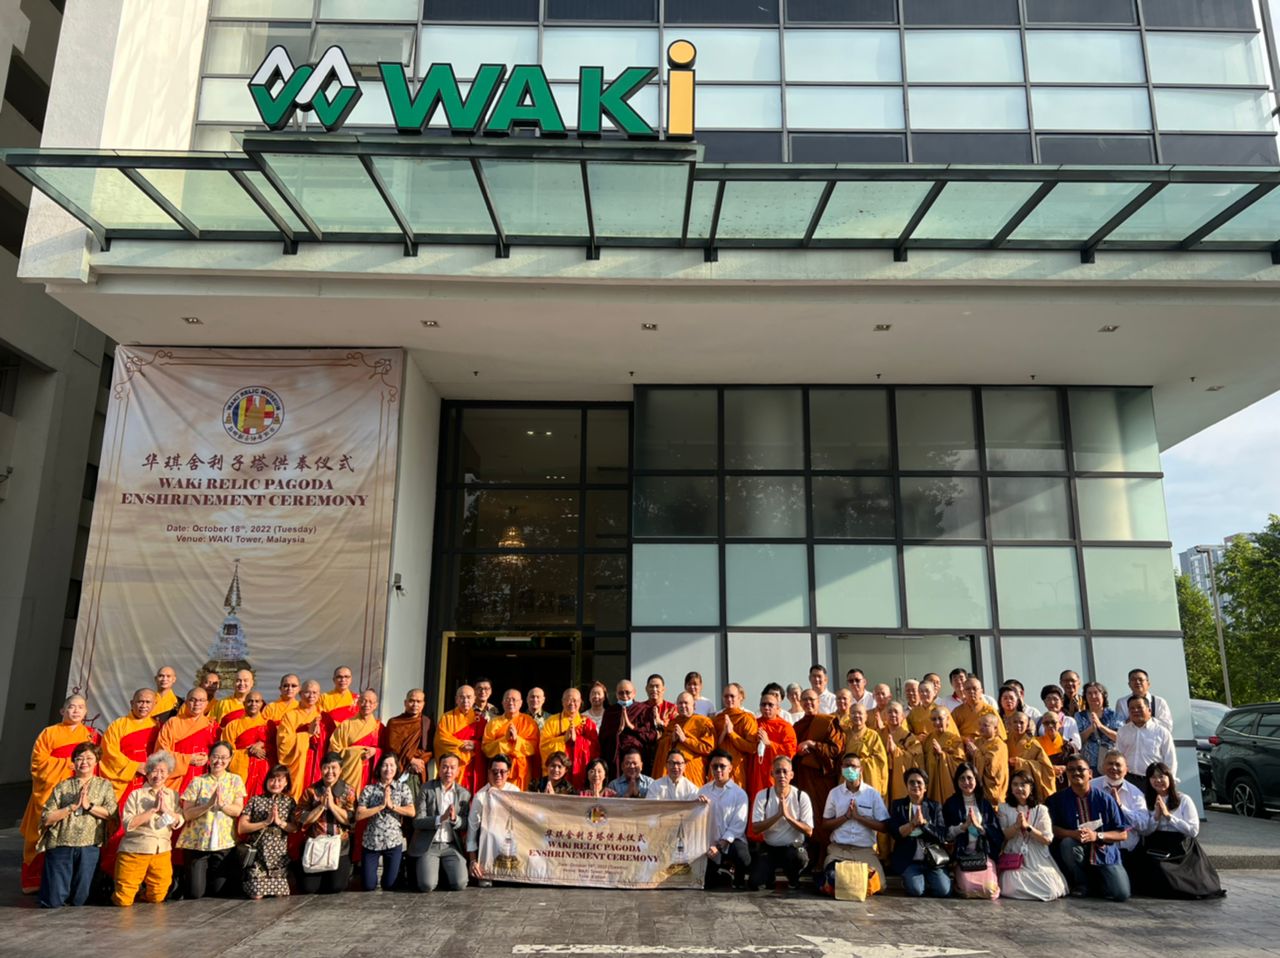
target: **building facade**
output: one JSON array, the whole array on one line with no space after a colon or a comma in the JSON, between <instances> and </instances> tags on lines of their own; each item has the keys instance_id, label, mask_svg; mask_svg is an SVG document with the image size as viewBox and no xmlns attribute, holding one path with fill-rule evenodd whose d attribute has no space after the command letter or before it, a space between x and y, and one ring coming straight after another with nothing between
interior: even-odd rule
<instances>
[{"instance_id":1,"label":"building facade","mask_svg":"<svg viewBox=\"0 0 1280 958\"><path fill-rule=\"evenodd\" d=\"M188 347L375 346L407 350L384 669L407 687L421 681L438 709L465 678L549 688L663 672L672 686L693 669L711 686L803 680L812 661L841 676L854 665L898 691L907 677L964 666L994 685L1016 676L1033 694L1068 667L1122 695L1128 669L1141 666L1174 707L1183 769L1195 768L1159 452L1280 387L1273 316L1280 293L1280 199L1269 10L1247 0L1036 0L820 2L450 0L210 0L178 5L70 0L40 151L8 150L10 169L37 184L19 275L115 342ZM610 80L632 67L652 68L625 103L593 113L584 97L595 66ZM503 64L529 93L488 101L461 136L469 91L494 81L485 64ZM458 102L414 113L417 84L450 65ZM693 141L662 135L675 128L686 68L696 71ZM288 84L302 65L322 72L319 109L298 109ZM537 126L503 137L502 111ZM280 108L267 132L262 105Z\"/></svg>"}]
</instances>

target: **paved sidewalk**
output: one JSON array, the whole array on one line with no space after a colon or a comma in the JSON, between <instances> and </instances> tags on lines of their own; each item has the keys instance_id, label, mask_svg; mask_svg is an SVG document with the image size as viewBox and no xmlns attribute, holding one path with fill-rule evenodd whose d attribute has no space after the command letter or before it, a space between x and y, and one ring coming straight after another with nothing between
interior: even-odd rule
<instances>
[{"instance_id":1,"label":"paved sidewalk","mask_svg":"<svg viewBox=\"0 0 1280 958\"><path fill-rule=\"evenodd\" d=\"M1200 837L1201 844L1216 867L1221 870L1236 869L1280 869L1280 818L1262 819L1246 819L1227 812L1210 809L1202 825Z\"/></svg>"}]
</instances>

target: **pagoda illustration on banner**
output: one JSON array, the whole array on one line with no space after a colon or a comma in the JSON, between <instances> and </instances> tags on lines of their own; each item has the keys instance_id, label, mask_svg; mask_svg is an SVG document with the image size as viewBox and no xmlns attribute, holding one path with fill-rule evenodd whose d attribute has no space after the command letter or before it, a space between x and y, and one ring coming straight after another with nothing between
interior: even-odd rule
<instances>
[{"instance_id":1,"label":"pagoda illustration on banner","mask_svg":"<svg viewBox=\"0 0 1280 958\"><path fill-rule=\"evenodd\" d=\"M201 668L196 680L198 684L203 674L213 670L219 673L223 689L233 685L236 672L243 669L253 670L248 660L248 647L246 634L242 622L237 614L242 604L239 570L240 560L235 558L231 581L222 605L228 612L215 635L208 659Z\"/></svg>"}]
</instances>

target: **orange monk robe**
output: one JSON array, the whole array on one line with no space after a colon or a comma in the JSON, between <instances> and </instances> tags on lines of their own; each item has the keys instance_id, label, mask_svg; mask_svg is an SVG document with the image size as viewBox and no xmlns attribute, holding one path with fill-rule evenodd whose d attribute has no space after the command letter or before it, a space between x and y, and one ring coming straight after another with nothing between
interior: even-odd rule
<instances>
[{"instance_id":1,"label":"orange monk robe","mask_svg":"<svg viewBox=\"0 0 1280 958\"><path fill-rule=\"evenodd\" d=\"M687 718L673 717L668 720L666 729L659 739L655 756L654 777L658 778L666 774L666 760L674 749L685 757L686 763L684 776L700 788L706 781L706 758L715 747L716 731L711 719L695 714ZM684 730L686 737L683 742L676 742L674 729L678 726Z\"/></svg>"},{"instance_id":2,"label":"orange monk robe","mask_svg":"<svg viewBox=\"0 0 1280 958\"><path fill-rule=\"evenodd\" d=\"M268 755L267 759L271 767L278 763L277 738L280 721L285 713L299 707L298 699L286 700L281 698L265 705L260 714L268 723L267 749Z\"/></svg>"},{"instance_id":3,"label":"orange monk robe","mask_svg":"<svg viewBox=\"0 0 1280 958\"><path fill-rule=\"evenodd\" d=\"M748 711L740 708L724 709L714 717L713 722L716 730L717 746L729 752L733 757L732 779L745 790L748 783L748 775L750 760L756 751L758 730L757 718ZM726 716L730 722L730 732L725 738L720 738L721 730Z\"/></svg>"},{"instance_id":4,"label":"orange monk robe","mask_svg":"<svg viewBox=\"0 0 1280 958\"><path fill-rule=\"evenodd\" d=\"M801 717L794 725L797 742L797 752L794 762L794 784L809 796L815 813L815 819L821 818L821 812L829 793L836 783L840 763L843 752L844 737L834 716L814 714ZM814 746L803 753L798 752L799 744L807 740L814 741Z\"/></svg>"},{"instance_id":5,"label":"orange monk robe","mask_svg":"<svg viewBox=\"0 0 1280 958\"><path fill-rule=\"evenodd\" d=\"M322 717L322 728L321 753L329 751L328 742L339 724L358 714L358 701L356 695L349 689L340 692L336 688L322 695L318 704Z\"/></svg>"},{"instance_id":6,"label":"orange monk robe","mask_svg":"<svg viewBox=\"0 0 1280 958\"><path fill-rule=\"evenodd\" d=\"M224 726L237 719L243 717L245 711L243 700L233 696L223 699L218 699L210 704L206 714L219 723L220 727Z\"/></svg>"},{"instance_id":7,"label":"orange monk robe","mask_svg":"<svg viewBox=\"0 0 1280 958\"><path fill-rule=\"evenodd\" d=\"M187 785L207 767L191 764L194 755L207 755L210 748L218 741L219 729L217 723L203 714L193 717L184 714L185 709L164 723L156 740L155 750L165 750L173 754L175 765L174 770L166 782L167 787L172 788L181 796Z\"/></svg>"},{"instance_id":8,"label":"orange monk robe","mask_svg":"<svg viewBox=\"0 0 1280 958\"><path fill-rule=\"evenodd\" d=\"M577 791L586 788L586 768L591 760L600 756L600 743L598 730L593 720L579 712L571 717L562 712L545 718L539 736L539 754L540 764L543 768L550 756L558 751L563 751L569 759L568 777ZM571 728L576 730L573 744L568 743L567 734Z\"/></svg>"},{"instance_id":9,"label":"orange monk robe","mask_svg":"<svg viewBox=\"0 0 1280 958\"><path fill-rule=\"evenodd\" d=\"M253 797L262 793L266 775L270 767L268 758L257 758L247 751L254 745L262 745L267 752L272 729L266 719L260 714L253 717L243 715L222 727L221 736L223 741L230 745L234 751L227 770L240 776L245 785L247 796Z\"/></svg>"},{"instance_id":10,"label":"orange monk robe","mask_svg":"<svg viewBox=\"0 0 1280 958\"><path fill-rule=\"evenodd\" d=\"M340 723L328 742L328 750L342 756L342 767L341 778L359 795L374 776L374 771L381 756L382 723L374 716L364 717L357 715ZM364 748L373 748L374 754L368 759L364 758Z\"/></svg>"},{"instance_id":11,"label":"orange monk robe","mask_svg":"<svg viewBox=\"0 0 1280 958\"><path fill-rule=\"evenodd\" d=\"M319 706L310 708L299 707L286 711L279 721L276 733L277 760L289 769L291 793L296 801L300 800L305 789L320 778L319 768L323 753L320 748L321 733L311 733L311 723L321 717Z\"/></svg>"},{"instance_id":12,"label":"orange monk robe","mask_svg":"<svg viewBox=\"0 0 1280 958\"><path fill-rule=\"evenodd\" d=\"M910 768L922 768L922 754L919 740L904 724L896 728L886 728L879 733L885 746L888 763L888 783L889 795L887 803L907 797L904 775Z\"/></svg>"},{"instance_id":13,"label":"orange monk robe","mask_svg":"<svg viewBox=\"0 0 1280 958\"><path fill-rule=\"evenodd\" d=\"M486 763L483 752L483 739L487 720L473 709L465 710L455 708L442 715L437 723L435 739L435 750L437 761L447 753L455 754L460 762L458 782L473 794L486 784ZM462 745L469 742L474 746L472 751L463 751Z\"/></svg>"},{"instance_id":14,"label":"orange monk robe","mask_svg":"<svg viewBox=\"0 0 1280 958\"><path fill-rule=\"evenodd\" d=\"M24 892L38 890L42 872L33 866L37 856L35 848L41 829L41 817L43 806L57 784L73 775L74 771L70 756L75 747L83 742L96 740L96 735L92 729L82 724L74 725L64 721L59 724L47 727L38 735L32 750L30 767L32 783L32 792L20 826L24 840L22 882Z\"/></svg>"},{"instance_id":15,"label":"orange monk robe","mask_svg":"<svg viewBox=\"0 0 1280 958\"><path fill-rule=\"evenodd\" d=\"M432 724L429 718L422 716L415 717L403 714L387 720L384 727L382 748L397 755L400 773L412 772L411 761L416 758L423 762L424 770L433 757L431 728ZM421 783L423 778L418 778L417 773L412 773Z\"/></svg>"},{"instance_id":16,"label":"orange monk robe","mask_svg":"<svg viewBox=\"0 0 1280 958\"><path fill-rule=\"evenodd\" d=\"M487 760L502 755L508 758L509 764L508 783L523 792L531 782L531 761L539 752L539 730L536 720L524 713L518 713L511 719L504 713L487 721L484 733L482 751ZM508 733L512 727L515 731L514 742Z\"/></svg>"},{"instance_id":17,"label":"orange monk robe","mask_svg":"<svg viewBox=\"0 0 1280 958\"><path fill-rule=\"evenodd\" d=\"M862 781L876 789L887 802L889 765L888 758L883 741L875 730L865 727L861 733L848 733L844 743L844 754L856 754L861 758Z\"/></svg>"},{"instance_id":18,"label":"orange monk robe","mask_svg":"<svg viewBox=\"0 0 1280 958\"><path fill-rule=\"evenodd\" d=\"M982 739L976 742L977 750L974 756L974 764L980 774L985 796L994 807L1006 801L1009 781L1009 757L1007 745L999 737L991 740Z\"/></svg>"},{"instance_id":19,"label":"orange monk robe","mask_svg":"<svg viewBox=\"0 0 1280 958\"><path fill-rule=\"evenodd\" d=\"M1008 763L1010 771L1027 771L1034 777L1041 802L1049 796L1055 793L1057 788L1056 773L1051 760L1040 743L1033 737L1029 735L1021 739L1011 738L1008 747Z\"/></svg>"},{"instance_id":20,"label":"orange monk robe","mask_svg":"<svg viewBox=\"0 0 1280 958\"><path fill-rule=\"evenodd\" d=\"M148 755L153 751L160 728L150 716L139 719L129 714L111 723L103 735L101 743L102 757L98 767L98 774L110 781L116 794L118 806L122 808L128 786L142 783L141 771Z\"/></svg>"},{"instance_id":21,"label":"orange monk robe","mask_svg":"<svg viewBox=\"0 0 1280 958\"><path fill-rule=\"evenodd\" d=\"M155 715L176 710L180 704L180 700L171 688L161 692L157 691L156 696L156 702L152 711Z\"/></svg>"},{"instance_id":22,"label":"orange monk robe","mask_svg":"<svg viewBox=\"0 0 1280 958\"><path fill-rule=\"evenodd\" d=\"M755 797L759 792L772 786L772 763L780 756L794 757L798 745L793 726L785 718L758 719L758 728L765 731L767 738L763 755L759 755L759 739L754 743L748 766L748 808L754 808ZM756 841L762 837L753 828L749 828L748 836Z\"/></svg>"},{"instance_id":23,"label":"orange monk robe","mask_svg":"<svg viewBox=\"0 0 1280 958\"><path fill-rule=\"evenodd\" d=\"M935 705L928 706L917 706L911 709L906 718L906 722L911 732L922 739L934 731L931 718L931 714ZM948 731L959 734L953 716L948 716Z\"/></svg>"},{"instance_id":24,"label":"orange monk robe","mask_svg":"<svg viewBox=\"0 0 1280 958\"><path fill-rule=\"evenodd\" d=\"M999 721L1000 716L997 709L984 702L980 702L976 709L966 702L955 708L952 712L952 718L961 737L967 739L977 739L979 735L979 726L982 716L990 714L996 716L997 720L998 737L1003 741L1008 737L1003 721Z\"/></svg>"},{"instance_id":25,"label":"orange monk robe","mask_svg":"<svg viewBox=\"0 0 1280 958\"><path fill-rule=\"evenodd\" d=\"M928 784L927 797L941 803L954 794L954 775L959 766L966 761L962 738L956 733L947 731L939 732L935 730L923 738L922 745L923 769L928 775ZM942 754L936 754L932 744L936 741L942 745Z\"/></svg>"}]
</instances>

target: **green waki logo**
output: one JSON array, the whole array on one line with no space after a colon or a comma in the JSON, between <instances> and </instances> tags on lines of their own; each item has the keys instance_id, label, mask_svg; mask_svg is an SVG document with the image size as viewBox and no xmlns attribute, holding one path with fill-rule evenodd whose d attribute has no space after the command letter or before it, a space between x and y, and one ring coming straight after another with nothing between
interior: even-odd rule
<instances>
[{"instance_id":1,"label":"green waki logo","mask_svg":"<svg viewBox=\"0 0 1280 958\"><path fill-rule=\"evenodd\" d=\"M314 112L324 129L331 132L340 128L363 95L343 50L337 46L329 47L316 65L304 65L295 68L284 46L277 45L269 53L248 83L249 89L263 122L273 131L286 128L298 109ZM331 95L328 91L335 80L339 86ZM272 88L279 86L278 90L272 94Z\"/></svg>"}]
</instances>

